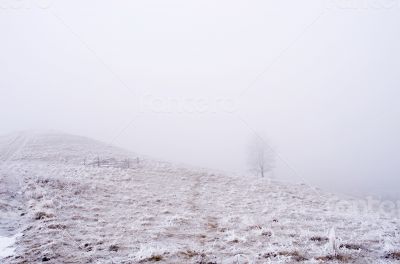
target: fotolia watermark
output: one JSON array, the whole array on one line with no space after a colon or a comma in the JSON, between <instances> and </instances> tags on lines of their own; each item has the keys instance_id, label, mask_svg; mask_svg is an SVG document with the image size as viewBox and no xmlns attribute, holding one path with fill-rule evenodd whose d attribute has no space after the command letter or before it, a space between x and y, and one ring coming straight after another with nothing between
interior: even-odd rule
<instances>
[{"instance_id":1,"label":"fotolia watermark","mask_svg":"<svg viewBox=\"0 0 400 264\"><path fill-rule=\"evenodd\" d=\"M46 9L50 8L53 2L53 0L0 0L0 9L7 10L23 10L42 9Z\"/></svg>"},{"instance_id":2,"label":"fotolia watermark","mask_svg":"<svg viewBox=\"0 0 400 264\"><path fill-rule=\"evenodd\" d=\"M392 9L400 7L399 6L399 2L400 0L325 0L325 8L329 9L352 10L388 10Z\"/></svg>"},{"instance_id":3,"label":"fotolia watermark","mask_svg":"<svg viewBox=\"0 0 400 264\"><path fill-rule=\"evenodd\" d=\"M385 217L394 218L400 218L400 201L382 200L376 199L372 197L368 197L364 199L354 200L343 200L333 199L328 201L326 209L336 212L339 214L342 213L356 215L364 216L371 215L377 215Z\"/></svg>"},{"instance_id":4,"label":"fotolia watermark","mask_svg":"<svg viewBox=\"0 0 400 264\"><path fill-rule=\"evenodd\" d=\"M236 111L237 107L236 103L233 99L227 98L217 98L195 97L169 97L159 96L148 95L141 97L139 102L140 112L145 113L172 114L199 114L222 113L232 113Z\"/></svg>"}]
</instances>

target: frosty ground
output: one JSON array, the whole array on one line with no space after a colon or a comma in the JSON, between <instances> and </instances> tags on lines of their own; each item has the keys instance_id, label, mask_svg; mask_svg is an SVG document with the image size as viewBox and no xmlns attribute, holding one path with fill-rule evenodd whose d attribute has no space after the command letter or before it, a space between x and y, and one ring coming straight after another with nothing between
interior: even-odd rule
<instances>
[{"instance_id":1,"label":"frosty ground","mask_svg":"<svg viewBox=\"0 0 400 264\"><path fill-rule=\"evenodd\" d=\"M200 169L174 165L149 159L87 138L52 133L48 134L21 133L0 137L0 211L0 236L11 236L21 233L16 239L16 250L12 255L4 258L2 262L9 263L218 263L399 263L400 253L400 221L397 217L376 212L361 213L349 207L355 199L341 197L320 191L303 184L291 184L248 176L227 174ZM336 255L332 250L326 233L333 227L336 231L338 248Z\"/></svg>"}]
</instances>

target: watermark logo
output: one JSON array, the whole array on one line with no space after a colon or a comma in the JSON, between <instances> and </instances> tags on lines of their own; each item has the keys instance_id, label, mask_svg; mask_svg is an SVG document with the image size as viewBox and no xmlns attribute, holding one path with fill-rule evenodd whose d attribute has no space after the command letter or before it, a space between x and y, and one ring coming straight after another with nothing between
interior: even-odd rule
<instances>
[{"instance_id":1,"label":"watermark logo","mask_svg":"<svg viewBox=\"0 0 400 264\"><path fill-rule=\"evenodd\" d=\"M364 199L354 200L346 200L332 199L328 201L326 210L327 209L334 212L345 214L362 216L373 215L377 215L382 217L395 218L400 218L400 201L383 200L379 200L372 197L368 197Z\"/></svg>"},{"instance_id":2,"label":"watermark logo","mask_svg":"<svg viewBox=\"0 0 400 264\"><path fill-rule=\"evenodd\" d=\"M196 97L168 97L149 95L147 95L140 98L139 105L139 109L141 113L171 114L205 114L228 113L232 113L236 111L237 107L235 100L228 98L218 98Z\"/></svg>"},{"instance_id":3,"label":"watermark logo","mask_svg":"<svg viewBox=\"0 0 400 264\"><path fill-rule=\"evenodd\" d=\"M53 2L53 0L0 0L0 9L7 10L25 10L42 9L46 9L50 8Z\"/></svg>"},{"instance_id":4,"label":"watermark logo","mask_svg":"<svg viewBox=\"0 0 400 264\"><path fill-rule=\"evenodd\" d=\"M346 10L388 10L396 8L399 8L399 0L325 0L325 8L329 9Z\"/></svg>"}]
</instances>

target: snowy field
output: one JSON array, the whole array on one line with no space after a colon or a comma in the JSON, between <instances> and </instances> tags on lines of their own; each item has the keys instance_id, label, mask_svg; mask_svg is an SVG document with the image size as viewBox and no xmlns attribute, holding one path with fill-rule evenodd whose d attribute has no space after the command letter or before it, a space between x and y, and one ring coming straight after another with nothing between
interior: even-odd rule
<instances>
[{"instance_id":1,"label":"snowy field","mask_svg":"<svg viewBox=\"0 0 400 264\"><path fill-rule=\"evenodd\" d=\"M352 198L343 198L311 188L303 184L290 184L242 175L229 175L202 169L188 168L151 160L89 139L67 135L22 133L0 137L0 211L0 241L7 241L17 234L14 251L3 247L2 263L227 263L400 263L400 223L398 215L388 214L373 210L361 211L353 206L359 202Z\"/></svg>"}]
</instances>

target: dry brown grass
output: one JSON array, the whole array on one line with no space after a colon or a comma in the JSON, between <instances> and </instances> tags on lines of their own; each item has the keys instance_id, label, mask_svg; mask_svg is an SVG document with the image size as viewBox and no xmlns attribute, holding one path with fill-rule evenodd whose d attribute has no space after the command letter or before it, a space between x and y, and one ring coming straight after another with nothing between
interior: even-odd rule
<instances>
[{"instance_id":1,"label":"dry brown grass","mask_svg":"<svg viewBox=\"0 0 400 264\"><path fill-rule=\"evenodd\" d=\"M316 260L321 261L332 261L336 260L342 262L349 262L351 259L351 257L349 256L338 254L334 255L330 255L318 257L317 256Z\"/></svg>"},{"instance_id":2,"label":"dry brown grass","mask_svg":"<svg viewBox=\"0 0 400 264\"><path fill-rule=\"evenodd\" d=\"M119 246L117 245L112 245L109 247L109 251L112 251L117 252L119 250Z\"/></svg>"},{"instance_id":3,"label":"dry brown grass","mask_svg":"<svg viewBox=\"0 0 400 264\"><path fill-rule=\"evenodd\" d=\"M192 258L196 256L201 255L201 253L191 250L187 250L183 252L180 253L190 258Z\"/></svg>"},{"instance_id":4,"label":"dry brown grass","mask_svg":"<svg viewBox=\"0 0 400 264\"><path fill-rule=\"evenodd\" d=\"M67 227L66 225L60 224L51 224L47 226L47 228L52 229L66 229Z\"/></svg>"},{"instance_id":5,"label":"dry brown grass","mask_svg":"<svg viewBox=\"0 0 400 264\"><path fill-rule=\"evenodd\" d=\"M400 251L396 251L398 252L391 252L385 255L385 258L388 259L396 260L400 260Z\"/></svg>"},{"instance_id":6,"label":"dry brown grass","mask_svg":"<svg viewBox=\"0 0 400 264\"><path fill-rule=\"evenodd\" d=\"M36 220L40 220L48 218L51 218L55 216L53 214L41 211L37 212L34 215L34 219Z\"/></svg>"},{"instance_id":7,"label":"dry brown grass","mask_svg":"<svg viewBox=\"0 0 400 264\"><path fill-rule=\"evenodd\" d=\"M360 245L354 244L342 244L338 247L341 249L346 248L344 249L353 250L360 250L364 248Z\"/></svg>"},{"instance_id":8,"label":"dry brown grass","mask_svg":"<svg viewBox=\"0 0 400 264\"><path fill-rule=\"evenodd\" d=\"M218 228L218 224L210 222L207 224L207 227L211 229L215 229Z\"/></svg>"},{"instance_id":9,"label":"dry brown grass","mask_svg":"<svg viewBox=\"0 0 400 264\"><path fill-rule=\"evenodd\" d=\"M139 262L139 263L150 262L158 262L162 260L163 260L163 256L159 255L152 255L152 256L145 259L143 259L140 261Z\"/></svg>"},{"instance_id":10,"label":"dry brown grass","mask_svg":"<svg viewBox=\"0 0 400 264\"><path fill-rule=\"evenodd\" d=\"M299 262L308 260L305 256L301 255L298 251L283 251L279 252L267 253L262 256L265 258L274 258L280 256L290 257L291 259L296 261Z\"/></svg>"},{"instance_id":11,"label":"dry brown grass","mask_svg":"<svg viewBox=\"0 0 400 264\"><path fill-rule=\"evenodd\" d=\"M321 243L325 243L329 241L330 240L326 237L316 236L314 236L310 238L311 241Z\"/></svg>"},{"instance_id":12,"label":"dry brown grass","mask_svg":"<svg viewBox=\"0 0 400 264\"><path fill-rule=\"evenodd\" d=\"M272 232L270 231L264 231L260 234L263 236L270 237L272 236Z\"/></svg>"},{"instance_id":13,"label":"dry brown grass","mask_svg":"<svg viewBox=\"0 0 400 264\"><path fill-rule=\"evenodd\" d=\"M253 226L249 226L249 230L261 230L262 228L262 226L258 225L251 225Z\"/></svg>"},{"instance_id":14,"label":"dry brown grass","mask_svg":"<svg viewBox=\"0 0 400 264\"><path fill-rule=\"evenodd\" d=\"M162 260L164 258L160 255L155 255L151 256L149 259L148 257L148 261L152 261L157 262Z\"/></svg>"}]
</instances>

